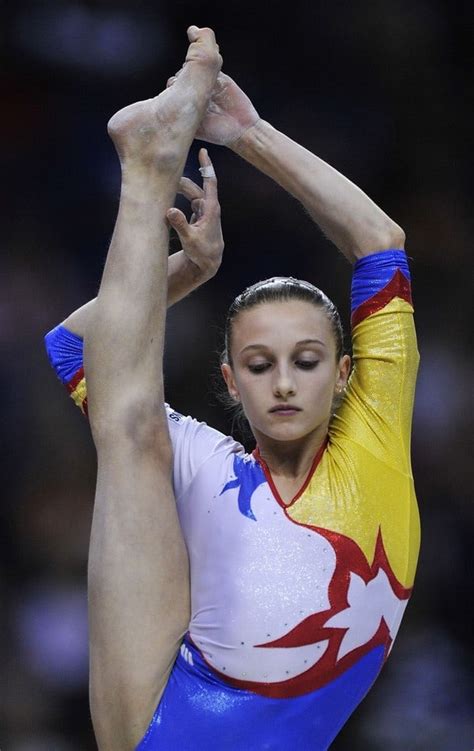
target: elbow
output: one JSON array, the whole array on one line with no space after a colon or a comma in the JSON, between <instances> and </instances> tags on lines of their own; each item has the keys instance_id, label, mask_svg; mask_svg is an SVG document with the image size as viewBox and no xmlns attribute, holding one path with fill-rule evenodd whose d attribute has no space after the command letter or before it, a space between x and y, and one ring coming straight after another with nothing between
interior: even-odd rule
<instances>
[{"instance_id":1,"label":"elbow","mask_svg":"<svg viewBox=\"0 0 474 751\"><path fill-rule=\"evenodd\" d=\"M404 250L405 246L406 236L404 231L401 227L391 220L387 219L382 226L373 227L365 233L364 240L359 246L352 249L352 255L354 261L377 252L391 249Z\"/></svg>"},{"instance_id":2,"label":"elbow","mask_svg":"<svg viewBox=\"0 0 474 751\"><path fill-rule=\"evenodd\" d=\"M406 237L404 230L397 224L387 218L387 220L379 230L375 234L371 241L371 245L376 246L372 252L379 250L397 249L404 250Z\"/></svg>"},{"instance_id":3,"label":"elbow","mask_svg":"<svg viewBox=\"0 0 474 751\"><path fill-rule=\"evenodd\" d=\"M404 250L405 247L406 237L404 230L400 226L395 223L391 223L386 241L387 243L387 248Z\"/></svg>"}]
</instances>

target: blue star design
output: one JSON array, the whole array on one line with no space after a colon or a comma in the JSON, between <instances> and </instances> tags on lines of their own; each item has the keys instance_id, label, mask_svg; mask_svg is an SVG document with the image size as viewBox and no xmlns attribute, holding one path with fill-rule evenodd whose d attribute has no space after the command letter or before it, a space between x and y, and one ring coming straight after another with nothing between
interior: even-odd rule
<instances>
[{"instance_id":1,"label":"blue star design","mask_svg":"<svg viewBox=\"0 0 474 751\"><path fill-rule=\"evenodd\" d=\"M220 494L221 495L229 489L239 488L238 501L238 506L241 513L248 518L257 521L251 508L251 498L255 490L262 484L266 482L265 476L260 466L256 463L250 460L246 460L237 455L234 457L233 470L236 478L227 482Z\"/></svg>"}]
</instances>

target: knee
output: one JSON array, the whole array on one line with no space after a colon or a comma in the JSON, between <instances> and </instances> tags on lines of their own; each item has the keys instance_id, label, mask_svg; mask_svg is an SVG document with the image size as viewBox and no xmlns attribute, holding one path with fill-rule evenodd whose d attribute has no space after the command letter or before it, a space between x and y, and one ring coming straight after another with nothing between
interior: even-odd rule
<instances>
[{"instance_id":1,"label":"knee","mask_svg":"<svg viewBox=\"0 0 474 751\"><path fill-rule=\"evenodd\" d=\"M162 401L150 400L146 399L129 405L123 416L123 428L127 438L139 447L145 449L149 447L153 449L157 448L165 452L171 445L165 409L164 405Z\"/></svg>"},{"instance_id":2,"label":"knee","mask_svg":"<svg viewBox=\"0 0 474 751\"><path fill-rule=\"evenodd\" d=\"M123 443L143 454L150 452L164 465L172 464L172 449L164 403L153 399L139 399L117 404L112 412L98 413L91 422L92 431L97 448L113 444Z\"/></svg>"}]
</instances>

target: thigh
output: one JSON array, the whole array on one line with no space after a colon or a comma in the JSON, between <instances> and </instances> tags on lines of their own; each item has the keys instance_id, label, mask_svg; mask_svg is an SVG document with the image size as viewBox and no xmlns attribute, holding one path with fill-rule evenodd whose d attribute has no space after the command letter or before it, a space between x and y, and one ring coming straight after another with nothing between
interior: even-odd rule
<instances>
[{"instance_id":1,"label":"thigh","mask_svg":"<svg viewBox=\"0 0 474 751\"><path fill-rule=\"evenodd\" d=\"M89 600L92 715L100 751L117 751L133 748L143 735L169 676L176 654L189 621L189 579L188 560L179 522L171 482L171 454L168 435L164 431L151 444L141 445L116 437L98 448L98 476L89 561Z\"/></svg>"}]
</instances>

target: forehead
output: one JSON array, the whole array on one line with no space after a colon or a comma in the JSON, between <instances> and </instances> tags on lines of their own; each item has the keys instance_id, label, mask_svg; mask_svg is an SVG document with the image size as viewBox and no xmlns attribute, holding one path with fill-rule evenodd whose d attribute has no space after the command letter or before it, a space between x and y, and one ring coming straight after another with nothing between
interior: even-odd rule
<instances>
[{"instance_id":1,"label":"forehead","mask_svg":"<svg viewBox=\"0 0 474 751\"><path fill-rule=\"evenodd\" d=\"M334 346L334 338L330 322L324 309L309 302L298 300L290 300L262 303L240 313L234 321L232 336L232 349L237 352L251 344L262 344L269 347L286 346L293 346L296 342L308 339L320 339L327 347Z\"/></svg>"}]
</instances>

